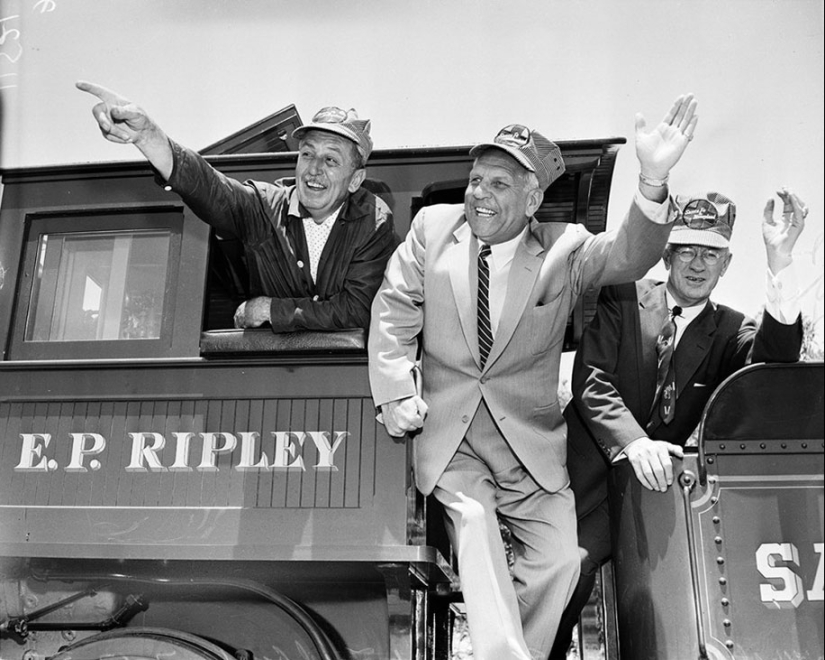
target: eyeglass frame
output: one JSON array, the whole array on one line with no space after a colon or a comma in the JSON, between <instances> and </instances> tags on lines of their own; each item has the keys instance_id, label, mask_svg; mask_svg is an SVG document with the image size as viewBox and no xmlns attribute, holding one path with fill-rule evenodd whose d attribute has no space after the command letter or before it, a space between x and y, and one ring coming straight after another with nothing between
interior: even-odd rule
<instances>
[{"instance_id":1,"label":"eyeglass frame","mask_svg":"<svg viewBox=\"0 0 825 660\"><path fill-rule=\"evenodd\" d=\"M682 263L690 263L698 256L706 266L714 266L728 254L728 248L718 248L702 246L697 246L683 245L681 246L671 246L669 249L670 253L675 255ZM685 258L685 253L692 253L691 258Z\"/></svg>"}]
</instances>

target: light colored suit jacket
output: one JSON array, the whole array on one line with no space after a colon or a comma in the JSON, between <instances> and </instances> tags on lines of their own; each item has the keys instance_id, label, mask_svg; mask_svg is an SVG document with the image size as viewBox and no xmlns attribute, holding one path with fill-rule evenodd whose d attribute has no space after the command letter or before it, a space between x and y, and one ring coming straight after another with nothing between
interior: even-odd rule
<instances>
[{"instance_id":1,"label":"light colored suit jacket","mask_svg":"<svg viewBox=\"0 0 825 660\"><path fill-rule=\"evenodd\" d=\"M484 369L479 366L476 307L478 243L464 217L463 205L438 205L424 208L416 215L408 235L389 261L383 282L373 303L369 343L371 387L376 406L416 394L412 369L420 355L423 379L423 397L430 409L423 428L413 441L416 484L424 494L429 494L457 449L483 397L505 438L536 481L551 493L567 485L565 427L557 396L559 365L567 319L579 295L589 287L639 279L660 257L671 227L650 221L634 203L628 216L618 229L594 236L578 224L531 222L517 249L511 267L506 298L493 345Z\"/></svg>"}]
</instances>

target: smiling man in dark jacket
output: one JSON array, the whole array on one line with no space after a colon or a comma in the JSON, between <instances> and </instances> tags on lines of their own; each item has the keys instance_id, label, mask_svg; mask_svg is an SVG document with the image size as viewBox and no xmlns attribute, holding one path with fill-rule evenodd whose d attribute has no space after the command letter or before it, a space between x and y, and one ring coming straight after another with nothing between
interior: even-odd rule
<instances>
[{"instance_id":1,"label":"smiling man in dark jacket","mask_svg":"<svg viewBox=\"0 0 825 660\"><path fill-rule=\"evenodd\" d=\"M365 177L365 165L371 151L370 121L359 119L354 111L330 107L321 109L307 125L297 128L292 135L300 140L295 177L270 183L254 181L239 182L218 172L199 155L169 139L156 123L138 106L106 88L87 82L78 82L77 87L101 99L92 111L105 138L113 142L134 144L151 163L170 190L174 190L199 217L225 236L237 237L245 247L251 298L240 305L234 314L235 327L244 328L269 324L273 331L328 330L368 327L371 302L382 280L385 265L398 242L390 210L384 201L360 187Z\"/></svg>"}]
</instances>

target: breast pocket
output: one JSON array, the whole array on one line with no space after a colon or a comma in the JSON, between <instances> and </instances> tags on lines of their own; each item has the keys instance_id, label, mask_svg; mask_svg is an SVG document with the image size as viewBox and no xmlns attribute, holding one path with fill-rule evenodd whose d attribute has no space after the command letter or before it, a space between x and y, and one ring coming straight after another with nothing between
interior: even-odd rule
<instances>
[{"instance_id":1,"label":"breast pocket","mask_svg":"<svg viewBox=\"0 0 825 660\"><path fill-rule=\"evenodd\" d=\"M566 322L566 317L560 321L559 316L562 312L560 308L560 295L554 299L535 306L530 313L528 327L528 339L532 353L537 355L545 353L563 339Z\"/></svg>"}]
</instances>

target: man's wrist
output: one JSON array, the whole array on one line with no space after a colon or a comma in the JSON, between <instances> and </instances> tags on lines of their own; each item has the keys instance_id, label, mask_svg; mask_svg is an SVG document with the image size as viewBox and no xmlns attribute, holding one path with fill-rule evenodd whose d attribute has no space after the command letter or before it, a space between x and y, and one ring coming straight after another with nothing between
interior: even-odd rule
<instances>
[{"instance_id":1,"label":"man's wrist","mask_svg":"<svg viewBox=\"0 0 825 660\"><path fill-rule=\"evenodd\" d=\"M647 185L651 187L663 187L667 185L669 178L669 174L665 174L664 176L656 176L648 175L640 171L639 178L640 182Z\"/></svg>"}]
</instances>

